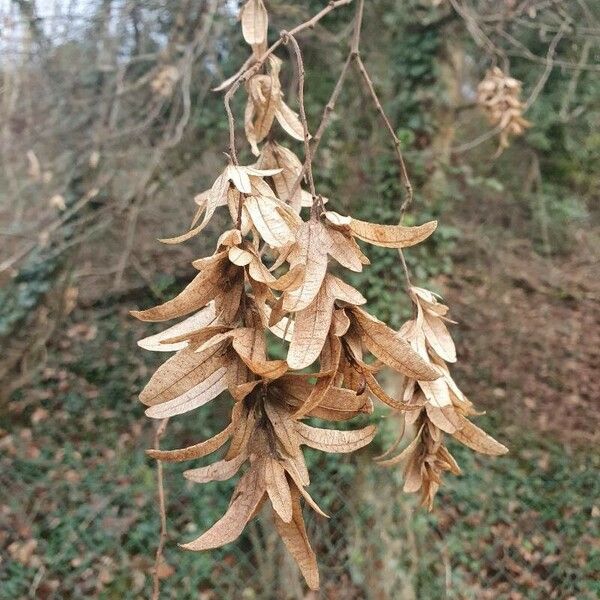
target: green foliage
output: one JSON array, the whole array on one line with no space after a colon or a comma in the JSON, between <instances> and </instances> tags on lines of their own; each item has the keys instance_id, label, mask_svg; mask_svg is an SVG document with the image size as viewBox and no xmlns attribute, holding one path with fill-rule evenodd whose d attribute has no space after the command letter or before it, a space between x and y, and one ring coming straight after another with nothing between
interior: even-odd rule
<instances>
[{"instance_id":1,"label":"green foliage","mask_svg":"<svg viewBox=\"0 0 600 600\"><path fill-rule=\"evenodd\" d=\"M11 334L16 326L24 320L38 304L51 287L53 278L59 267L59 260L48 261L42 252L36 252L28 261L25 267L21 269L17 277L10 286L6 286L0 290L0 336L5 336Z\"/></svg>"}]
</instances>

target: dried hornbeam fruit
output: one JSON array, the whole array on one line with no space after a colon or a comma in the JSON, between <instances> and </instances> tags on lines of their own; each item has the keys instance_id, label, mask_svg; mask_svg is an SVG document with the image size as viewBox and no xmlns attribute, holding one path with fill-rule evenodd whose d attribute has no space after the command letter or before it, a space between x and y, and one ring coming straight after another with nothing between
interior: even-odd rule
<instances>
[{"instance_id":1,"label":"dried hornbeam fruit","mask_svg":"<svg viewBox=\"0 0 600 600\"><path fill-rule=\"evenodd\" d=\"M415 426L416 435L407 447L398 455L380 460L380 464L388 466L404 463L405 482L404 492L421 492L421 502L431 510L444 470L458 475L461 470L445 446L445 434L451 435L460 442L479 453L490 455L502 455L509 450L472 423L468 418L477 414L472 405L457 386L451 376L446 363L456 361L455 345L446 326L448 307L438 301L434 294L422 288L411 287L411 297L417 308L417 317L405 323L400 333L422 359L438 372L438 378L426 381L416 377L408 377L405 381L403 401L406 410L405 423Z\"/></svg>"},{"instance_id":2,"label":"dried hornbeam fruit","mask_svg":"<svg viewBox=\"0 0 600 600\"><path fill-rule=\"evenodd\" d=\"M418 434L401 456L409 456L406 490L421 489L429 504L444 470L459 470L442 443L446 432L478 451L497 454L506 449L466 420L473 410L450 377L444 362L455 361L455 349L443 320L447 309L426 291L412 288L419 315L398 333L367 312L363 295L337 275L345 269L359 273L369 262L358 241L398 250L424 241L437 227L434 221L415 227L373 224L323 209L325 198L313 196L301 188L304 166L293 151L270 138L275 119L293 139L304 140L305 126L283 100L279 76L281 62L272 52L262 63L260 57L266 52L268 17L262 0L248 0L240 13L244 38L253 48L253 56L225 87L240 77L248 91L245 125L246 138L258 161L252 165L240 165L234 155L209 189L194 198L198 208L188 232L162 241L171 245L189 240L205 230L218 208L227 207L233 225L219 236L214 252L191 263L198 273L178 295L156 307L131 313L140 320L154 322L180 320L161 332L140 340L140 348L174 354L157 370L139 396L149 417L159 419L183 415L215 401L224 404L230 423L212 437L184 448L147 451L156 460L175 462L197 459L222 451L214 463L185 471L185 477L195 483L228 480L241 472L227 512L208 531L182 547L191 550L209 550L235 540L266 503L272 509L275 526L311 588L319 587L318 565L304 526L302 503L325 515L307 491L310 480L302 445L332 453L352 452L369 444L376 432L373 425L353 430L314 427L305 421L316 418L335 423L372 413L374 397L396 410L407 411L408 418L417 423ZM377 375L384 366L403 375L409 381L403 398L391 398L378 382ZM287 346L286 360L270 356L268 338L274 334Z\"/></svg>"},{"instance_id":3,"label":"dried hornbeam fruit","mask_svg":"<svg viewBox=\"0 0 600 600\"><path fill-rule=\"evenodd\" d=\"M249 0L242 8L240 15L243 36L246 42L251 45L255 54L259 56L266 50L268 27L268 14L264 5L263 0Z\"/></svg>"},{"instance_id":4,"label":"dried hornbeam fruit","mask_svg":"<svg viewBox=\"0 0 600 600\"><path fill-rule=\"evenodd\" d=\"M521 136L527 128L531 127L531 123L522 116L524 105L520 100L521 88L521 82L507 75L498 67L494 67L486 73L485 77L479 84L477 90L477 102L485 112L490 123L500 129L498 155L509 146L509 136Z\"/></svg>"},{"instance_id":5,"label":"dried hornbeam fruit","mask_svg":"<svg viewBox=\"0 0 600 600\"><path fill-rule=\"evenodd\" d=\"M304 140L304 130L297 114L284 102L279 77L281 66L281 60L271 54L268 59L268 74L256 74L249 79L246 85L248 96L244 119L246 136L256 157L260 155L258 144L264 140L271 130L272 125L275 119L290 136L298 140Z\"/></svg>"}]
</instances>

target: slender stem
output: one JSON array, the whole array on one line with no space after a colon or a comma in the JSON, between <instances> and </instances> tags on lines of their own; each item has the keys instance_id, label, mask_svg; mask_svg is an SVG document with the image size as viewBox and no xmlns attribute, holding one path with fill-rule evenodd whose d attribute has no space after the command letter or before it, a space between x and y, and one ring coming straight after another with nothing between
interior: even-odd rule
<instances>
[{"instance_id":1,"label":"slender stem","mask_svg":"<svg viewBox=\"0 0 600 600\"><path fill-rule=\"evenodd\" d=\"M310 151L311 153L311 163L318 148L324 132L329 124L330 117L335 108L337 100L340 94L352 60L352 56L350 53L347 57L331 95L325 107L318 127L316 132L312 138ZM306 171L304 164L289 194L292 198L300 186Z\"/></svg>"},{"instance_id":2,"label":"slender stem","mask_svg":"<svg viewBox=\"0 0 600 600\"><path fill-rule=\"evenodd\" d=\"M242 70L232 83L225 95L224 102L228 118L229 136L229 152L234 166L239 164L237 156L235 141L235 121L231 106L231 100L240 86L242 82L248 81L253 75L257 74L271 54L283 44L285 38L294 36L308 28L312 28L323 18L338 7L350 4L354 0L331 0L328 5L309 19L295 27L288 32L283 32L280 36L249 68Z\"/></svg>"},{"instance_id":3,"label":"slender stem","mask_svg":"<svg viewBox=\"0 0 600 600\"><path fill-rule=\"evenodd\" d=\"M296 39L293 35L283 33L285 43L290 42L294 51L296 57L298 73L298 92L300 119L303 127L305 156L304 167L308 177L309 187L313 200L313 206L316 202L316 192L312 169L312 157L310 145L310 135L306 116L304 100L304 87L305 71L300 48Z\"/></svg>"},{"instance_id":4,"label":"slender stem","mask_svg":"<svg viewBox=\"0 0 600 600\"><path fill-rule=\"evenodd\" d=\"M411 287L412 287L409 269L404 256L402 249L399 248L398 250L405 277L406 282L407 286L407 293L411 296Z\"/></svg>"},{"instance_id":5,"label":"slender stem","mask_svg":"<svg viewBox=\"0 0 600 600\"><path fill-rule=\"evenodd\" d=\"M400 207L399 225L403 222L404 215L407 209L413 201L413 190L406 165L401 148L401 144L390 121L385 112L374 87L373 81L369 75L360 55L360 40L362 25L364 6L364 0L359 0L357 8L351 44L351 49L349 59L354 61L361 75L365 82L372 100L384 123L393 141L399 167L401 179L406 191L406 195ZM411 286L412 288L410 273L402 249L399 248L398 251L404 274L407 288L407 292L410 296Z\"/></svg>"},{"instance_id":6,"label":"slender stem","mask_svg":"<svg viewBox=\"0 0 600 600\"><path fill-rule=\"evenodd\" d=\"M237 166L239 165L236 149L235 138L235 121L232 109L231 108L231 99L239 87L241 80L237 80L227 92L225 95L224 100L225 107L228 119L229 137L229 152L232 163Z\"/></svg>"},{"instance_id":7,"label":"slender stem","mask_svg":"<svg viewBox=\"0 0 600 600\"><path fill-rule=\"evenodd\" d=\"M160 592L160 588L159 567L164 560L162 555L167 536L166 505L163 481L163 466L161 461L157 459L157 475L160 527L159 543L156 551L154 568L152 574L153 587L152 600L159 600ZM166 429L169 419L167 418L162 420L156 430L154 438L154 449L160 449L160 441Z\"/></svg>"},{"instance_id":8,"label":"slender stem","mask_svg":"<svg viewBox=\"0 0 600 600\"><path fill-rule=\"evenodd\" d=\"M324 132L328 125L332 113L334 109L341 91L351 63L358 51L364 7L364 0L360 0L357 4L350 50L347 56L337 81L334 87L331 95L324 109L320 123L315 134L312 139L311 156L311 163L318 148ZM294 195L299 187L306 172L306 165L304 165L292 187L290 196Z\"/></svg>"},{"instance_id":9,"label":"slender stem","mask_svg":"<svg viewBox=\"0 0 600 600\"><path fill-rule=\"evenodd\" d=\"M359 0L357 7L354 23L353 34L351 44L351 56L357 56L359 52L360 41L362 25L364 9L364 0Z\"/></svg>"},{"instance_id":10,"label":"slender stem","mask_svg":"<svg viewBox=\"0 0 600 600\"><path fill-rule=\"evenodd\" d=\"M413 200L413 189L409 178L407 169L401 149L401 143L396 134L386 114L375 90L374 85L362 60L358 53L354 58L355 63L366 84L368 90L375 106L381 117L393 141L396 154L400 169L401 179L406 191L406 196L400 208L401 222L406 210Z\"/></svg>"}]
</instances>

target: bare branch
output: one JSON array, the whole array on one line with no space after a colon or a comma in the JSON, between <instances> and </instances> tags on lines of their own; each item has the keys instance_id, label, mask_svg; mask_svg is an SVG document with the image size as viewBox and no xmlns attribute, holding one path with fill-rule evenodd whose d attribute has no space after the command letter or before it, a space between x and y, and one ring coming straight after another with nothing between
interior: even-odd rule
<instances>
[{"instance_id":1,"label":"bare branch","mask_svg":"<svg viewBox=\"0 0 600 600\"><path fill-rule=\"evenodd\" d=\"M165 495L163 481L163 466L161 461L157 459L157 482L160 522L160 530L158 546L156 551L155 562L152 574L153 587L152 600L159 600L160 594L160 588L159 567L164 561L163 552L168 533L167 528ZM156 429L153 448L159 451L160 447L160 441L165 432L169 419L167 418L161 421Z\"/></svg>"}]
</instances>

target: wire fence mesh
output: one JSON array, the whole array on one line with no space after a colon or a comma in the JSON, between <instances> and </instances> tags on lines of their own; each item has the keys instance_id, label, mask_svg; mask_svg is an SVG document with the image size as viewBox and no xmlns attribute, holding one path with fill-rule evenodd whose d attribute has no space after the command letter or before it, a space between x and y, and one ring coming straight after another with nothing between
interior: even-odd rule
<instances>
[{"instance_id":1,"label":"wire fence mesh","mask_svg":"<svg viewBox=\"0 0 600 600\"><path fill-rule=\"evenodd\" d=\"M194 485L180 475L191 464L165 465L165 483L169 536L164 555L168 568L161 582L161 598L214 600L229 599L317 600L432 600L449 598L464 600L586 600L600 597L600 457L596 449L577 450L536 432L524 435L521 424L509 418L481 424L510 445L510 454L497 459L477 456L455 443L450 447L465 474L445 479L431 514L418 505L418 498L402 493L402 469L380 469L371 460L382 448L367 448L351 455L332 455L306 450L312 480L309 489L330 520L305 509L309 538L318 557L321 579L320 593L310 593L276 533L266 508L237 541L213 552L185 553L177 545L204 532L225 512L235 481ZM0 599L150 598L153 558L158 538L155 466L142 452L151 442L151 429L143 429L136 400L125 406L113 399L126 397L114 387L103 401L73 391L61 397L61 408L32 427L21 427L3 438L0 455ZM221 425L208 419L176 422L165 440L165 447L204 437ZM393 419L380 420L385 447L386 427L394 426ZM94 401L104 408L91 411Z\"/></svg>"},{"instance_id":2,"label":"wire fence mesh","mask_svg":"<svg viewBox=\"0 0 600 600\"><path fill-rule=\"evenodd\" d=\"M484 415L477 422L509 446L511 453L497 459L479 456L456 443L449 445L464 474L445 478L431 514L418 506L418 498L402 493L402 468L382 469L371 460L390 444L399 423L379 412L366 418L380 425L380 432L371 446L348 456L305 450L311 478L309 491L330 519L305 510L309 536L320 566L321 592L310 593L275 532L266 508L237 541L213 552L187 553L176 546L205 532L225 511L236 480L196 486L182 477L183 471L201 464L165 464L168 532L160 599L371 600L539 600L584 600L600 598L600 453L591 445L581 448L533 429L516 404L495 409L494 422ZM11 411L23 411L18 423L11 422L11 412L0 425L0 600L33 598L60 600L87 598L135 600L151 597L151 571L159 532L155 463L143 453L152 443L152 426L142 415L136 395L152 368L134 361L134 333L110 316L98 322L97 336L53 357L41 380L14 400ZM171 422L161 446L171 448L206 439L224 427L228 404L223 401L214 412Z\"/></svg>"},{"instance_id":3,"label":"wire fence mesh","mask_svg":"<svg viewBox=\"0 0 600 600\"><path fill-rule=\"evenodd\" d=\"M205 600L269 598L291 600L319 598L334 600L434 599L438 598L483 599L584 599L597 597L600 563L597 510L594 506L600 487L593 472L585 465L563 471L548 463L545 473L536 461L549 459L543 453L531 463L518 466L523 456L513 457L509 467L463 456L475 471L448 482L438 499L435 511L431 515L418 506L415 498L404 495L399 471L375 469L365 453L356 462L349 458L327 458L327 468L314 470L311 491L331 517L329 521L306 512L310 539L319 558L322 588L319 593L307 592L300 575L278 538L266 511L250 526L243 539L211 558L199 596Z\"/></svg>"}]
</instances>

